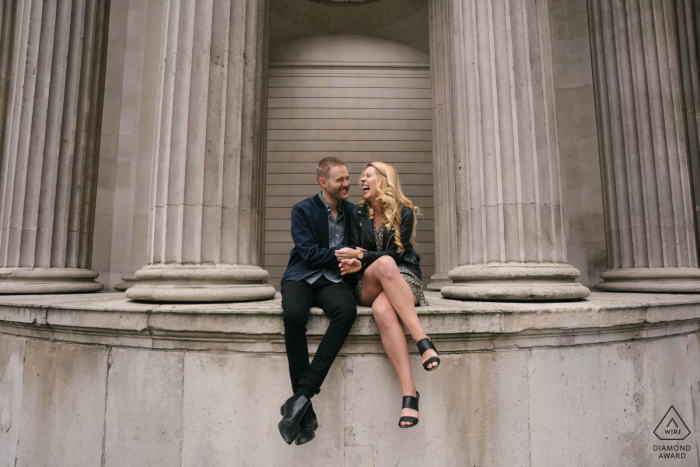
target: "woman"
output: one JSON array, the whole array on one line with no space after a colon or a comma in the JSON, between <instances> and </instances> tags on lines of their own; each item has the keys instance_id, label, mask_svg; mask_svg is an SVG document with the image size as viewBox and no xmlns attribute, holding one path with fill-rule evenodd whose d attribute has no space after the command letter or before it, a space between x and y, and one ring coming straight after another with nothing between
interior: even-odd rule
<instances>
[{"instance_id":1,"label":"woman","mask_svg":"<svg viewBox=\"0 0 700 467\"><path fill-rule=\"evenodd\" d=\"M379 328L382 344L400 380L404 399L399 426L404 429L418 424L418 403L419 395L414 385L406 340L399 318L407 328L422 355L424 368L429 371L436 369L440 362L437 351L420 324L415 307L429 305L422 291L420 258L413 248L416 226L416 214L418 210L402 192L397 173L391 165L380 162L371 162L365 169L361 177L362 201L353 208L349 224L349 237L352 248L344 248L336 252L342 274L356 273L359 278L355 291L358 302L365 306L371 306L375 320Z\"/></svg>"}]
</instances>

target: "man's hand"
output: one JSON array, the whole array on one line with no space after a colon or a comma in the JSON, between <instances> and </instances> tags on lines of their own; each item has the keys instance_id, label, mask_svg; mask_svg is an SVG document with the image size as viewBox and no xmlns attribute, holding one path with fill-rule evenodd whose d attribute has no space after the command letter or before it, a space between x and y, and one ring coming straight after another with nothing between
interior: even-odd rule
<instances>
[{"instance_id":1,"label":"man's hand","mask_svg":"<svg viewBox=\"0 0 700 467\"><path fill-rule=\"evenodd\" d=\"M336 257L339 261L348 259L352 259L357 258L359 252L360 251L355 249L346 247L338 250L335 253Z\"/></svg>"},{"instance_id":2,"label":"man's hand","mask_svg":"<svg viewBox=\"0 0 700 467\"><path fill-rule=\"evenodd\" d=\"M341 275L344 275L357 272L361 270L362 266L359 260L355 259L343 259L340 264Z\"/></svg>"}]
</instances>

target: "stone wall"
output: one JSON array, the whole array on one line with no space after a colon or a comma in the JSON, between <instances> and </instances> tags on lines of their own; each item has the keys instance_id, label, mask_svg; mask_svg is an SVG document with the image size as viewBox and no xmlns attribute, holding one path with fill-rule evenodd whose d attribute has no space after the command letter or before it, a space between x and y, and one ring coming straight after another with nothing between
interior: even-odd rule
<instances>
[{"instance_id":1,"label":"stone wall","mask_svg":"<svg viewBox=\"0 0 700 467\"><path fill-rule=\"evenodd\" d=\"M586 0L549 0L553 51L553 60L555 67L556 102L566 230L567 234L569 263L582 273L578 281L590 288L601 280L599 274L606 269L606 252L599 156L598 146Z\"/></svg>"},{"instance_id":2,"label":"stone wall","mask_svg":"<svg viewBox=\"0 0 700 467\"><path fill-rule=\"evenodd\" d=\"M357 5L337 5L306 0L269 0L271 30L275 33L269 38L272 46L308 37L335 34L368 36L386 39L404 44L426 53L429 49L429 27L428 22L429 0L386 0L367 2Z\"/></svg>"},{"instance_id":3,"label":"stone wall","mask_svg":"<svg viewBox=\"0 0 700 467\"><path fill-rule=\"evenodd\" d=\"M700 298L690 295L595 293L588 300L575 303L516 304L450 301L428 291L431 306L420 310L420 318L441 352L442 363L437 372L424 372L417 353L410 354L416 385L420 393L420 424L408 431L397 428L401 399L400 385L383 350L370 309L361 307L350 335L314 403L320 426L315 440L305 446L287 446L278 435L279 405L291 394L279 300L246 304L162 305L130 302L118 293L82 295L3 297L0 301L0 466L227 466L376 466L415 465L500 467L622 466L698 466L699 414L694 408L700 404ZM672 405L691 432L681 441L660 441L653 433ZM313 308L308 325L310 348L313 353L329 321L319 309ZM654 445L689 446L684 458L660 459Z\"/></svg>"},{"instance_id":4,"label":"stone wall","mask_svg":"<svg viewBox=\"0 0 700 467\"><path fill-rule=\"evenodd\" d=\"M93 268L100 273L99 280L109 290L122 281L122 274L132 274L146 264L146 247L148 232L148 206L158 78L163 0L113 0L110 27L102 141L100 157L93 260Z\"/></svg>"},{"instance_id":5,"label":"stone wall","mask_svg":"<svg viewBox=\"0 0 700 467\"><path fill-rule=\"evenodd\" d=\"M108 290L109 286L112 230L113 223L114 192L120 132L120 118L124 80L124 67L129 0L113 0L111 3L108 42L108 48L102 130L98 173L92 268L100 274L98 279Z\"/></svg>"}]
</instances>

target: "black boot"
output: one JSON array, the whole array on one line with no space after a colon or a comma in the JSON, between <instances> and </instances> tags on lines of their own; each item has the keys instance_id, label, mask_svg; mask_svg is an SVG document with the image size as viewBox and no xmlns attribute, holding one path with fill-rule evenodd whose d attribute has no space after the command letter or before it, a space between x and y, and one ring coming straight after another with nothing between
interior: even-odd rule
<instances>
[{"instance_id":1,"label":"black boot","mask_svg":"<svg viewBox=\"0 0 700 467\"><path fill-rule=\"evenodd\" d=\"M285 402L281 408L281 413L283 417L278 426L280 433L287 444L294 442L298 434L301 422L304 416L311 404L310 400L301 394L296 393Z\"/></svg>"},{"instance_id":2,"label":"black boot","mask_svg":"<svg viewBox=\"0 0 700 467\"><path fill-rule=\"evenodd\" d=\"M296 445L301 445L307 443L315 438L315 431L318 427L317 417L313 409L311 404L302 420L296 440Z\"/></svg>"}]
</instances>

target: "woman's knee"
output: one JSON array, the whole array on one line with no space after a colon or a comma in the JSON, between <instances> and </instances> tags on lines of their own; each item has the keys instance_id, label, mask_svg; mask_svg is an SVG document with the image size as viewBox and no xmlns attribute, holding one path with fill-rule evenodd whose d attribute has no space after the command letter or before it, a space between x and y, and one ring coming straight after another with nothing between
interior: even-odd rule
<instances>
[{"instance_id":1,"label":"woman's knee","mask_svg":"<svg viewBox=\"0 0 700 467\"><path fill-rule=\"evenodd\" d=\"M383 256L376 260L377 270L378 274L382 277L390 277L398 272L398 268L394 259L389 256Z\"/></svg>"},{"instance_id":2,"label":"woman's knee","mask_svg":"<svg viewBox=\"0 0 700 467\"><path fill-rule=\"evenodd\" d=\"M375 321L380 329L388 328L396 319L394 310L390 303L384 302L379 303L375 302L372 307L372 310Z\"/></svg>"}]
</instances>

